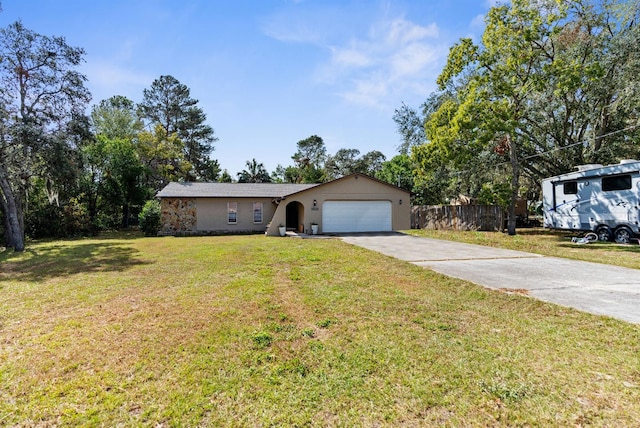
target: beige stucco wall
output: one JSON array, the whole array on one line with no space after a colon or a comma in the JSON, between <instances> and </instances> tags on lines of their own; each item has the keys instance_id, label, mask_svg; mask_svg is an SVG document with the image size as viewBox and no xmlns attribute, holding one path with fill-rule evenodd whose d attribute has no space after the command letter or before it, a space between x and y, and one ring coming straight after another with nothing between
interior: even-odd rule
<instances>
[{"instance_id":1,"label":"beige stucco wall","mask_svg":"<svg viewBox=\"0 0 640 428\"><path fill-rule=\"evenodd\" d=\"M277 225L286 223L286 204L296 201L304 206L300 221L304 227L304 231L310 233L311 223L317 223L319 227L319 233L322 233L322 206L324 201L338 201L342 200L363 201L369 200L374 201L387 200L391 202L392 208L392 230L410 230L410 194L402 189L388 185L361 175L354 175L330 182L290 196L280 202L272 220L271 225L267 231L268 235L275 236L279 234ZM317 201L314 208L313 200Z\"/></svg>"},{"instance_id":2,"label":"beige stucco wall","mask_svg":"<svg viewBox=\"0 0 640 428\"><path fill-rule=\"evenodd\" d=\"M410 193L403 190L360 175L354 175L323 184L287 197L277 204L270 198L165 198L161 199L162 215L161 234L169 235L219 233L267 232L268 235L278 236L278 226L286 223L286 206L293 202L298 202L298 224L302 226L304 232L310 233L312 223L318 223L320 233L322 233L322 206L325 201L390 201L392 208L392 230L410 230ZM263 222L257 224L253 222L253 202L263 202ZM237 202L237 224L228 224L227 202Z\"/></svg>"},{"instance_id":3,"label":"beige stucco wall","mask_svg":"<svg viewBox=\"0 0 640 428\"><path fill-rule=\"evenodd\" d=\"M165 235L199 234L214 233L229 233L264 232L274 214L276 207L271 198L240 198L236 199L214 198L161 198L161 227L160 234ZM228 224L227 202L237 202L237 224ZM263 202L263 218L261 223L253 223L253 202Z\"/></svg>"},{"instance_id":4,"label":"beige stucco wall","mask_svg":"<svg viewBox=\"0 0 640 428\"><path fill-rule=\"evenodd\" d=\"M197 230L201 232L244 232L257 231L264 232L267 226L274 214L276 207L271 198L205 198L197 198ZM230 224L226 221L228 220L227 202L237 202L237 224ZM260 223L253 223L253 202L263 202L263 221Z\"/></svg>"}]
</instances>

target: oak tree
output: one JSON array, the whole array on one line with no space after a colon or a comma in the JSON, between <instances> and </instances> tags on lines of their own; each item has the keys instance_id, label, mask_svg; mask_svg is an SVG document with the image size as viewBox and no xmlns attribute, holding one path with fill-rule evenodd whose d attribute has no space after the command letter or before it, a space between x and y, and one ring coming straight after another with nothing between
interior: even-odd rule
<instances>
[{"instance_id":1,"label":"oak tree","mask_svg":"<svg viewBox=\"0 0 640 428\"><path fill-rule=\"evenodd\" d=\"M5 221L6 245L17 251L24 251L24 221L23 204L32 177L47 174L47 170L61 166L38 161L51 152L60 152L74 144L72 121L81 116L91 96L84 85L86 78L77 70L84 58L84 50L67 44L64 38L44 36L28 29L19 21L0 30L0 205ZM51 183L55 187L60 183Z\"/></svg>"}]
</instances>

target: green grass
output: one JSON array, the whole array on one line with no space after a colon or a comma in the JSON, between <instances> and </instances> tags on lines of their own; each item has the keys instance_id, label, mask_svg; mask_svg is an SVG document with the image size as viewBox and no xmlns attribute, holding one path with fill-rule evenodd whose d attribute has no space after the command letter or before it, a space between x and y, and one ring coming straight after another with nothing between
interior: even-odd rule
<instances>
[{"instance_id":1,"label":"green grass","mask_svg":"<svg viewBox=\"0 0 640 428\"><path fill-rule=\"evenodd\" d=\"M576 244L571 242L571 238L578 235L567 232L561 232L542 229L518 229L516 235L512 236L499 232L459 231L431 230L412 230L407 232L413 235L437 239L442 239L529 252L550 256L615 265L629 268L640 269L640 245L634 244L619 244L611 242L597 242L586 244Z\"/></svg>"},{"instance_id":2,"label":"green grass","mask_svg":"<svg viewBox=\"0 0 640 428\"><path fill-rule=\"evenodd\" d=\"M25 253L0 252L0 426L285 426L633 426L640 420L640 327L519 296L491 291L334 240L304 240L250 236L183 238L143 238L115 234L97 239L30 243Z\"/></svg>"}]
</instances>

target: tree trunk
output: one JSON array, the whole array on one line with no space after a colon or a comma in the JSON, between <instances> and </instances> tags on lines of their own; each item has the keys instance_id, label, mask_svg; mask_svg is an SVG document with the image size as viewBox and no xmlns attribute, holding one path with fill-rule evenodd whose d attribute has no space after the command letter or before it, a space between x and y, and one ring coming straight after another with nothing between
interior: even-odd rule
<instances>
[{"instance_id":1,"label":"tree trunk","mask_svg":"<svg viewBox=\"0 0 640 428\"><path fill-rule=\"evenodd\" d=\"M125 228L125 229L129 227L129 220L130 214L129 203L124 203L122 209L122 227Z\"/></svg>"},{"instance_id":2,"label":"tree trunk","mask_svg":"<svg viewBox=\"0 0 640 428\"><path fill-rule=\"evenodd\" d=\"M507 136L507 141L509 145L509 152L512 171L511 188L511 196L508 209L507 231L510 236L516 235L516 216L515 209L519 191L519 168L517 156L517 149L516 145L512 140L510 136Z\"/></svg>"},{"instance_id":3,"label":"tree trunk","mask_svg":"<svg viewBox=\"0 0 640 428\"><path fill-rule=\"evenodd\" d=\"M8 219L9 219L7 212L8 212L8 208L3 194L0 191L0 210L3 214L4 230L4 247L13 247L13 236L11 232L11 228L10 228Z\"/></svg>"},{"instance_id":4,"label":"tree trunk","mask_svg":"<svg viewBox=\"0 0 640 428\"><path fill-rule=\"evenodd\" d=\"M9 241L6 246L13 247L14 251L20 252L24 251L24 234L23 219L21 219L21 213L19 201L15 197L14 193L6 176L6 173L0 164L0 191L2 192L3 200L3 206L5 214Z\"/></svg>"}]
</instances>

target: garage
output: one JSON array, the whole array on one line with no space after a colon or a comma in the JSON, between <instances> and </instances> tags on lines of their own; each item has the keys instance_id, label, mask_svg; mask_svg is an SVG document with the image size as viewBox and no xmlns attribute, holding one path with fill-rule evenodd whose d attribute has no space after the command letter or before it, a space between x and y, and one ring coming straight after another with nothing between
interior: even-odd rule
<instances>
[{"instance_id":1,"label":"garage","mask_svg":"<svg viewBox=\"0 0 640 428\"><path fill-rule=\"evenodd\" d=\"M322 206L322 232L327 233L372 232L385 231L392 231L392 207L390 201L325 201Z\"/></svg>"}]
</instances>

